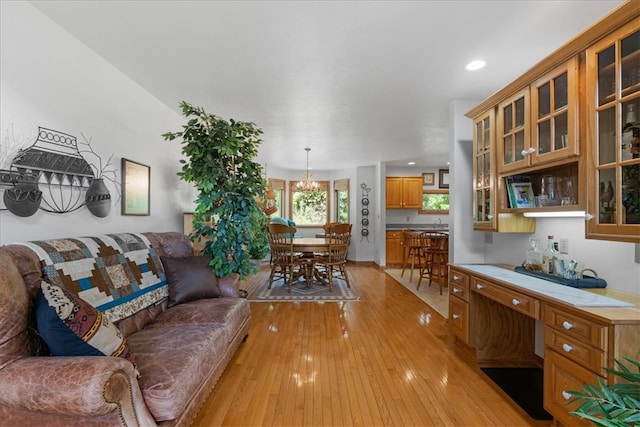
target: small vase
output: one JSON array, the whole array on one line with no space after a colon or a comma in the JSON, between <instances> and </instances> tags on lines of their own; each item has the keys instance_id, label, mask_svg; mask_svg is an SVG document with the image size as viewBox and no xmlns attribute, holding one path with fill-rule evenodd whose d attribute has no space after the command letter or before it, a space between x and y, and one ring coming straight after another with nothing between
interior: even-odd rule
<instances>
[{"instance_id":1,"label":"small vase","mask_svg":"<svg viewBox=\"0 0 640 427\"><path fill-rule=\"evenodd\" d=\"M102 218L108 216L111 208L111 195L103 179L99 178L100 179L94 179L87 190L85 197L85 201L88 209L93 215Z\"/></svg>"},{"instance_id":2,"label":"small vase","mask_svg":"<svg viewBox=\"0 0 640 427\"><path fill-rule=\"evenodd\" d=\"M28 217L34 214L38 209L41 203L42 197L42 193L38 188L37 183L26 183L19 183L12 187L8 188L4 191L3 200L5 205L9 211L18 216L23 217Z\"/></svg>"}]
</instances>

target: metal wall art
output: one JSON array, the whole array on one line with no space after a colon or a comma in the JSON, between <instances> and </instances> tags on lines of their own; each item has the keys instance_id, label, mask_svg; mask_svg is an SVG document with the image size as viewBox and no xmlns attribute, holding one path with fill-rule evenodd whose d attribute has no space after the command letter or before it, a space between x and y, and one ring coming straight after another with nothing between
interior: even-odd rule
<instances>
[{"instance_id":1,"label":"metal wall art","mask_svg":"<svg viewBox=\"0 0 640 427\"><path fill-rule=\"evenodd\" d=\"M371 190L364 182L360 186L363 192L362 194L361 205L362 205L361 212L362 217L361 222L362 227L361 230L361 240L362 242L365 238L368 242L369 231L368 229L369 221L368 217L370 212L369 207L370 201L368 195Z\"/></svg>"},{"instance_id":2,"label":"metal wall art","mask_svg":"<svg viewBox=\"0 0 640 427\"><path fill-rule=\"evenodd\" d=\"M89 140L85 142L88 148L84 152L91 153L98 158L100 167L93 166L85 159L78 148L78 141L74 136L55 130L39 127L36 141L28 148L19 150L13 159L8 169L0 169L0 185L8 187L4 191L3 200L7 210L18 216L25 217L31 216L38 210L59 214L76 211L86 205L92 214L99 217L106 217L110 211L111 194L104 184L106 170L110 165L112 156L103 168L102 161L91 148ZM101 190L95 189L101 186Z\"/></svg>"}]
</instances>

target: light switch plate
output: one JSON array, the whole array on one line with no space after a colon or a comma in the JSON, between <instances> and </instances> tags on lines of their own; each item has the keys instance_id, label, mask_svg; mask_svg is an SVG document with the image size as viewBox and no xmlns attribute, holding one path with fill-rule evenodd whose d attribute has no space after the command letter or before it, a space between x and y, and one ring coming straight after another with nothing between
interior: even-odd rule
<instances>
[{"instance_id":1,"label":"light switch plate","mask_svg":"<svg viewBox=\"0 0 640 427\"><path fill-rule=\"evenodd\" d=\"M568 242L568 238L560 237L558 243L558 249L561 254L567 254L569 253Z\"/></svg>"}]
</instances>

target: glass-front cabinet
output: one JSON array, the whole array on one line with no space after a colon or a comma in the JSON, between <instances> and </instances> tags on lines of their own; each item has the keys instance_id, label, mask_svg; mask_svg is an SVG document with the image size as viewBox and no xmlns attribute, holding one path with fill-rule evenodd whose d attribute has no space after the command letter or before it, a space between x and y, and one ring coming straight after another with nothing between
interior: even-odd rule
<instances>
[{"instance_id":1,"label":"glass-front cabinet","mask_svg":"<svg viewBox=\"0 0 640 427\"><path fill-rule=\"evenodd\" d=\"M587 113L589 122L587 136L589 147L589 163L595 165L589 174L588 213L593 217L587 224L587 237L640 242L640 55L640 33L637 23L632 22L596 44L587 51L587 62L593 66L587 67Z\"/></svg>"},{"instance_id":2,"label":"glass-front cabinet","mask_svg":"<svg viewBox=\"0 0 640 427\"><path fill-rule=\"evenodd\" d=\"M529 121L528 117L529 113L529 89L525 88L499 104L497 118L497 134L498 150L497 157L498 173L507 172L529 166L530 140Z\"/></svg>"},{"instance_id":3,"label":"glass-front cabinet","mask_svg":"<svg viewBox=\"0 0 640 427\"><path fill-rule=\"evenodd\" d=\"M481 230L492 231L496 230L495 202L494 175L492 172L495 117L494 108L474 120L474 159L473 178L474 198L473 211L474 229Z\"/></svg>"},{"instance_id":4,"label":"glass-front cabinet","mask_svg":"<svg viewBox=\"0 0 640 427\"><path fill-rule=\"evenodd\" d=\"M578 73L578 61L577 56L536 81L531 87L531 121L532 125L531 146L526 149L524 156L528 158L530 166L565 159L579 154L577 108L579 104L577 79Z\"/></svg>"}]
</instances>

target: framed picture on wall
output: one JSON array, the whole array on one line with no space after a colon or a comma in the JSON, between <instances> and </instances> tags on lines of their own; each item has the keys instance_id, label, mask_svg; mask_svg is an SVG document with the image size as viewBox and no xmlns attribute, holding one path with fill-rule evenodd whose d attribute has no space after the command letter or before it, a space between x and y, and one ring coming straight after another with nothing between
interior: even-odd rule
<instances>
[{"instance_id":1,"label":"framed picture on wall","mask_svg":"<svg viewBox=\"0 0 640 427\"><path fill-rule=\"evenodd\" d=\"M439 188L449 188L449 169L440 169L439 172Z\"/></svg>"},{"instance_id":2,"label":"framed picture on wall","mask_svg":"<svg viewBox=\"0 0 640 427\"><path fill-rule=\"evenodd\" d=\"M435 184L435 173L422 173L423 181L423 185L427 186L431 186Z\"/></svg>"},{"instance_id":3,"label":"framed picture on wall","mask_svg":"<svg viewBox=\"0 0 640 427\"><path fill-rule=\"evenodd\" d=\"M146 216L150 215L150 167L146 165L127 159L122 158L121 163L121 180L122 190L121 215L131 215Z\"/></svg>"}]
</instances>

